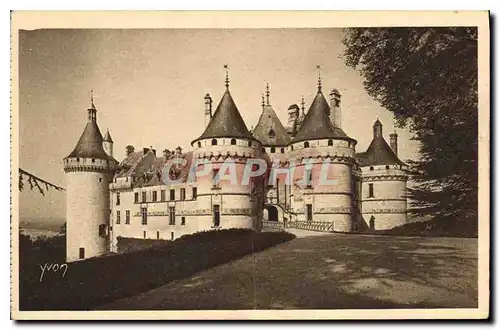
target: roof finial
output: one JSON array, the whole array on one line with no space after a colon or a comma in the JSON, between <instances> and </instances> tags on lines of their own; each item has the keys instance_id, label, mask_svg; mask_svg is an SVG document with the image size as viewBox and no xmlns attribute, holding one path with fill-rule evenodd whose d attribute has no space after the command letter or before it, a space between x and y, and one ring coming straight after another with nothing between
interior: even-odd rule
<instances>
[{"instance_id":1,"label":"roof finial","mask_svg":"<svg viewBox=\"0 0 500 330\"><path fill-rule=\"evenodd\" d=\"M302 95L301 101L301 105L302 113L304 113L305 109L305 105L304 96Z\"/></svg>"},{"instance_id":2,"label":"roof finial","mask_svg":"<svg viewBox=\"0 0 500 330\"><path fill-rule=\"evenodd\" d=\"M321 68L320 65L317 65L316 68L318 71L318 92L321 92L322 88L321 72Z\"/></svg>"},{"instance_id":3,"label":"roof finial","mask_svg":"<svg viewBox=\"0 0 500 330\"><path fill-rule=\"evenodd\" d=\"M262 100L261 104L263 108L265 105L264 93L261 94Z\"/></svg>"},{"instance_id":4,"label":"roof finial","mask_svg":"<svg viewBox=\"0 0 500 330\"><path fill-rule=\"evenodd\" d=\"M94 100L94 93L92 87L90 91L91 108L91 109L95 109Z\"/></svg>"},{"instance_id":5,"label":"roof finial","mask_svg":"<svg viewBox=\"0 0 500 330\"><path fill-rule=\"evenodd\" d=\"M227 90L228 88L229 90L229 83L228 70L229 72L228 64L226 64L225 63L224 68L226 72L225 84Z\"/></svg>"},{"instance_id":6,"label":"roof finial","mask_svg":"<svg viewBox=\"0 0 500 330\"><path fill-rule=\"evenodd\" d=\"M269 85L270 84L266 83L266 102L269 107L270 104L270 94Z\"/></svg>"}]
</instances>

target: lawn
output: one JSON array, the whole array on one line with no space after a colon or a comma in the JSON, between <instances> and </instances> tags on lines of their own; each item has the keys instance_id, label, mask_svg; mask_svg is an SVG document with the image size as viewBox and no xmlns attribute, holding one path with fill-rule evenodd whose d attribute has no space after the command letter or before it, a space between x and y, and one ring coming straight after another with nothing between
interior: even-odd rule
<instances>
[{"instance_id":1,"label":"lawn","mask_svg":"<svg viewBox=\"0 0 500 330\"><path fill-rule=\"evenodd\" d=\"M388 308L476 308L478 303L477 239L466 238L398 237L371 235L326 234L319 236L297 235L297 239L278 246L207 270L138 295L117 301L100 307L101 310L175 310L198 309L359 309Z\"/></svg>"}]
</instances>

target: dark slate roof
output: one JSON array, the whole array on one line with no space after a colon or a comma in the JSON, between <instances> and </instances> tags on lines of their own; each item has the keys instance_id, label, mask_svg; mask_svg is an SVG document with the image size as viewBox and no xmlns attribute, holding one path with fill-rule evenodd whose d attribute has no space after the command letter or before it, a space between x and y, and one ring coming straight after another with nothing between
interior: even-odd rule
<instances>
[{"instance_id":1,"label":"dark slate roof","mask_svg":"<svg viewBox=\"0 0 500 330\"><path fill-rule=\"evenodd\" d=\"M162 185L166 183L163 180L163 169L167 160L164 156L160 157L156 157L153 152L150 151L145 154L142 152L134 152L129 155L121 162L115 175L115 177L122 177L131 176L135 178L134 183L134 187L141 187ZM191 152L180 154L180 157L186 160L186 165L181 167L177 177L171 179L176 179L183 178L185 183L189 175L193 157ZM169 156L169 159L179 156L177 154Z\"/></svg>"},{"instance_id":2,"label":"dark slate roof","mask_svg":"<svg viewBox=\"0 0 500 330\"><path fill-rule=\"evenodd\" d=\"M100 130L95 121L89 121L86 126L78 142L74 149L66 158L75 158L73 157L90 158L102 159L106 160L110 158L109 157L104 150L102 145L103 139Z\"/></svg>"},{"instance_id":3,"label":"dark slate roof","mask_svg":"<svg viewBox=\"0 0 500 330\"><path fill-rule=\"evenodd\" d=\"M311 105L307 113L303 123L291 143L308 140L323 139L345 139L354 140L346 135L343 130L332 125L328 116L330 108L322 92L318 92Z\"/></svg>"},{"instance_id":4,"label":"dark slate roof","mask_svg":"<svg viewBox=\"0 0 500 330\"><path fill-rule=\"evenodd\" d=\"M356 157L361 166L391 165L405 165L397 156L392 149L387 143L383 137L374 137L371 143L366 152L356 154Z\"/></svg>"},{"instance_id":5,"label":"dark slate roof","mask_svg":"<svg viewBox=\"0 0 500 330\"><path fill-rule=\"evenodd\" d=\"M110 135L109 130L109 128L106 132L105 136L103 140L107 142L113 142L113 141Z\"/></svg>"},{"instance_id":6,"label":"dark slate roof","mask_svg":"<svg viewBox=\"0 0 500 330\"><path fill-rule=\"evenodd\" d=\"M201 136L193 141L193 142L201 139L227 137L246 138L252 139L252 135L247 128L243 119L240 114L234 101L228 89L226 90L214 114L204 132Z\"/></svg>"},{"instance_id":7,"label":"dark slate roof","mask_svg":"<svg viewBox=\"0 0 500 330\"><path fill-rule=\"evenodd\" d=\"M285 129L273 109L269 104L264 107L258 122L253 132L253 136L260 141L263 146L287 146L290 142L290 138L287 133ZM271 129L275 134L270 134Z\"/></svg>"}]
</instances>

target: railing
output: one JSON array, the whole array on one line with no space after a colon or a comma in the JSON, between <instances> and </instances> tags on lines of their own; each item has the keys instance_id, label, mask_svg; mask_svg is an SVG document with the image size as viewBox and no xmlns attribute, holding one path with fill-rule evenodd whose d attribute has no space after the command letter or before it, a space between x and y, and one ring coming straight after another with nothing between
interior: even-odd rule
<instances>
[{"instance_id":1,"label":"railing","mask_svg":"<svg viewBox=\"0 0 500 330\"><path fill-rule=\"evenodd\" d=\"M317 222L297 221L291 221L287 223L287 228L292 228L308 230L314 231L333 232L334 230L334 223L332 222Z\"/></svg>"},{"instance_id":2,"label":"railing","mask_svg":"<svg viewBox=\"0 0 500 330\"><path fill-rule=\"evenodd\" d=\"M264 221L263 219L262 224L262 231L273 232L281 232L285 230L284 224L280 222L274 221Z\"/></svg>"}]
</instances>

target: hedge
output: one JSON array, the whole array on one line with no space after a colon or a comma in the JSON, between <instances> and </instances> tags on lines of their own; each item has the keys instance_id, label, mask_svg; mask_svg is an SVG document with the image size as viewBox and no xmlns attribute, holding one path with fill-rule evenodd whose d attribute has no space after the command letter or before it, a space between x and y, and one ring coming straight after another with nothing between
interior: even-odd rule
<instances>
[{"instance_id":1,"label":"hedge","mask_svg":"<svg viewBox=\"0 0 500 330\"><path fill-rule=\"evenodd\" d=\"M174 280L186 277L203 270L247 255L293 239L294 235L284 232L260 232L238 229L203 232L184 236L172 242L144 250L89 259L68 264L68 270L63 278L61 272L46 272L42 281L40 281L40 266L29 263L20 263L20 310L89 310L117 299L135 295L155 288Z\"/></svg>"}]
</instances>

